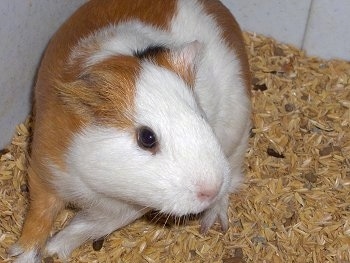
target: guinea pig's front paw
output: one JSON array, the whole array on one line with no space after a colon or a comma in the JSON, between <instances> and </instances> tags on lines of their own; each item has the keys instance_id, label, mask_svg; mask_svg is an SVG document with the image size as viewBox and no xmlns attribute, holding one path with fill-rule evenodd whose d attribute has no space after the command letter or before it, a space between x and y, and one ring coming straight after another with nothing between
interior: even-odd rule
<instances>
[{"instance_id":1,"label":"guinea pig's front paw","mask_svg":"<svg viewBox=\"0 0 350 263\"><path fill-rule=\"evenodd\" d=\"M39 254L37 250L38 249L33 249L25 251L20 244L17 243L13 245L8 251L9 256L16 257L13 262L16 263L37 263L41 262Z\"/></svg>"},{"instance_id":2,"label":"guinea pig's front paw","mask_svg":"<svg viewBox=\"0 0 350 263\"><path fill-rule=\"evenodd\" d=\"M74 238L68 239L63 235L59 232L49 240L46 246L45 253L45 255L49 256L53 256L56 255L61 261L66 262L67 262L71 253L74 249L76 245L74 241ZM64 234L64 231L61 232Z\"/></svg>"},{"instance_id":3,"label":"guinea pig's front paw","mask_svg":"<svg viewBox=\"0 0 350 263\"><path fill-rule=\"evenodd\" d=\"M221 225L221 227L222 231L226 232L228 229L228 217L227 213L228 207L228 196L225 196L219 200L210 208L205 211L204 212L200 220L200 224L201 226L200 230L202 234L206 234L212 226L216 221L218 218Z\"/></svg>"}]
</instances>

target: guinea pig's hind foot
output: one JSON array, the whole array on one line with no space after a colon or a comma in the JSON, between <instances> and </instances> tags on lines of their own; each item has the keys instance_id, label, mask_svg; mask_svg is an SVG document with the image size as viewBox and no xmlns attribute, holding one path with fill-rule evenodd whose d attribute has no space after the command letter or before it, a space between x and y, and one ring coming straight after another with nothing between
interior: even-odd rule
<instances>
[{"instance_id":1,"label":"guinea pig's hind foot","mask_svg":"<svg viewBox=\"0 0 350 263\"><path fill-rule=\"evenodd\" d=\"M22 247L19 243L17 243L10 247L8 251L7 251L9 256L16 257L13 262L16 263L39 263L41 262L39 254L37 250L38 249L33 249L26 251Z\"/></svg>"},{"instance_id":2,"label":"guinea pig's hind foot","mask_svg":"<svg viewBox=\"0 0 350 263\"><path fill-rule=\"evenodd\" d=\"M228 207L228 197L223 197L223 198L217 201L214 206L213 206L205 211L204 212L200 220L200 226L201 224L200 232L205 235L217 220L218 218L221 225L222 232L226 232L228 229L228 217L227 213Z\"/></svg>"}]
</instances>

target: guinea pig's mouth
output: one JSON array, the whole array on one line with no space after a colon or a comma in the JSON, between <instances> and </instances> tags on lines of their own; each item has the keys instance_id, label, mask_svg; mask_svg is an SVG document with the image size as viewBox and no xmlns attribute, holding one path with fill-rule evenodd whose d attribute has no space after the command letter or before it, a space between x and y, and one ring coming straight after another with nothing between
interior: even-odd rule
<instances>
[{"instance_id":1,"label":"guinea pig's mouth","mask_svg":"<svg viewBox=\"0 0 350 263\"><path fill-rule=\"evenodd\" d=\"M203 212L202 213L194 214L190 213L185 215L179 216L158 211L159 210L151 210L150 212L146 213L144 217L150 222L156 225L159 225L165 227L171 227L175 225L177 226L181 225L185 225L189 223L190 221L194 221L199 220Z\"/></svg>"},{"instance_id":2,"label":"guinea pig's mouth","mask_svg":"<svg viewBox=\"0 0 350 263\"><path fill-rule=\"evenodd\" d=\"M189 200L185 200L175 199L170 202L164 207L160 209L154 209L160 213L173 216L178 218L196 215L203 213L206 210L213 206L218 198L218 196L216 196L208 199L207 200L205 196L204 200L200 200L200 198L194 198Z\"/></svg>"}]
</instances>

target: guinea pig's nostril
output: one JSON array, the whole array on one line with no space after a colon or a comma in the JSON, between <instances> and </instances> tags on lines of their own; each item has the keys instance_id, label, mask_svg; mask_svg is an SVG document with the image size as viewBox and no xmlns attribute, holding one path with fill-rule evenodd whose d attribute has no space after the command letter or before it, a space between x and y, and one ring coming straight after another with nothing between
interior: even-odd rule
<instances>
[{"instance_id":1,"label":"guinea pig's nostril","mask_svg":"<svg viewBox=\"0 0 350 263\"><path fill-rule=\"evenodd\" d=\"M218 193L218 188L216 187L206 187L208 188L203 187L199 187L198 191L197 192L197 198L201 201L210 201L216 197Z\"/></svg>"}]
</instances>

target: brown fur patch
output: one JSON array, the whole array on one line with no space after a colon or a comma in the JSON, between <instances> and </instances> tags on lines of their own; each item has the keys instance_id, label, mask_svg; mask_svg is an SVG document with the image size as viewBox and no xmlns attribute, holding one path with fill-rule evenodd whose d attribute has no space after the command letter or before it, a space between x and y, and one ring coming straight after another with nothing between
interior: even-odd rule
<instances>
[{"instance_id":1,"label":"brown fur patch","mask_svg":"<svg viewBox=\"0 0 350 263\"><path fill-rule=\"evenodd\" d=\"M68 148L73 135L77 133L86 123L86 120L80 118L73 112L68 111L66 108L62 107L62 103L58 98L55 92L49 89L36 90L36 101L34 110L35 114L34 119L34 126L31 157L31 164L33 163L41 168L47 165L47 160L50 160L50 162L65 171L65 166L64 155ZM37 85L48 86L53 86L51 79L42 78L38 80ZM39 175L43 178L50 178L51 174L47 171L40 171L46 169L39 169Z\"/></svg>"},{"instance_id":2,"label":"brown fur patch","mask_svg":"<svg viewBox=\"0 0 350 263\"><path fill-rule=\"evenodd\" d=\"M112 125L121 128L127 128L133 125L133 115L135 88L136 77L139 75L140 65L137 58L129 56L113 56L87 68L76 81L67 83L57 83L56 88L58 95L70 109L77 113L85 120L91 122L96 122L108 126Z\"/></svg>"},{"instance_id":3,"label":"brown fur patch","mask_svg":"<svg viewBox=\"0 0 350 263\"><path fill-rule=\"evenodd\" d=\"M237 55L242 67L241 75L244 81L248 94L251 95L251 76L250 71L247 54L244 45L242 32L239 25L233 16L227 8L218 0L198 0L204 7L206 12L213 17L218 24L222 31L222 36L225 41L230 48L234 50Z\"/></svg>"},{"instance_id":4,"label":"brown fur patch","mask_svg":"<svg viewBox=\"0 0 350 263\"><path fill-rule=\"evenodd\" d=\"M59 72L66 67L66 63L71 50L81 39L88 36L93 32L106 26L112 24L116 24L119 22L133 19L137 19L158 28L165 30L169 29L171 20L176 13L177 0L133 0L131 5L130 0L91 0L84 5L65 22L54 36L51 41L46 52L42 65L42 71ZM66 71L66 78L73 78L77 76L82 68L76 67Z\"/></svg>"},{"instance_id":5,"label":"brown fur patch","mask_svg":"<svg viewBox=\"0 0 350 263\"><path fill-rule=\"evenodd\" d=\"M195 70L193 66L193 68L182 60L181 59L175 60L174 59L171 52L163 52L165 53L160 53L155 57L155 61L161 66L170 70L174 72L182 78L189 87L193 88L195 83Z\"/></svg>"},{"instance_id":6,"label":"brown fur patch","mask_svg":"<svg viewBox=\"0 0 350 263\"><path fill-rule=\"evenodd\" d=\"M29 177L28 183L29 185L31 201L29 209L27 213L25 224L24 224L21 237L18 244L25 250L29 250L34 247L40 248L44 246L53 226L54 221L58 213L64 206L63 202L57 197L47 183L42 180L37 174L31 166L28 171ZM39 222L41 226L38 226Z\"/></svg>"}]
</instances>

